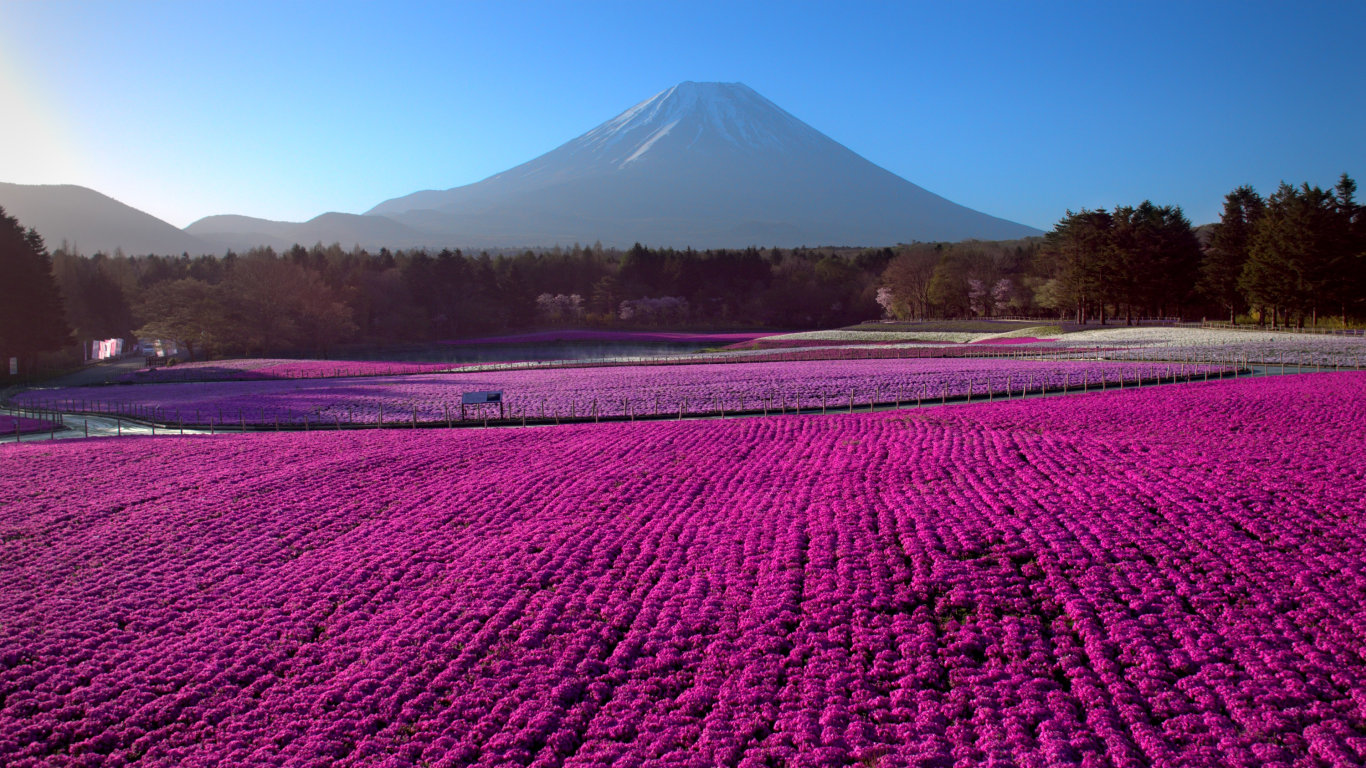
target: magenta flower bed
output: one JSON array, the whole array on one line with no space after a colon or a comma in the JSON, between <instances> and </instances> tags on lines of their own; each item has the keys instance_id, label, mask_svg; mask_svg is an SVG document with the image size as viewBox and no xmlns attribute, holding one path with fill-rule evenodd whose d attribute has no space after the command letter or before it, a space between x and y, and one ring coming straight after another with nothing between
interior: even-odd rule
<instances>
[{"instance_id":1,"label":"magenta flower bed","mask_svg":"<svg viewBox=\"0 0 1366 768\"><path fill-rule=\"evenodd\" d=\"M565 341L576 342L635 342L712 343L729 344L748 341L784 332L726 332L718 333L696 332L678 332L566 330L557 330L524 334L445 341L444 344L459 345L541 343Z\"/></svg>"},{"instance_id":2,"label":"magenta flower bed","mask_svg":"<svg viewBox=\"0 0 1366 768\"><path fill-rule=\"evenodd\" d=\"M474 432L367 432L96 440L0 450L0 757L11 768L82 765L483 766L751 765L1016 766L1357 766L1366 760L1366 542L1360 510L1366 487L1366 375L1324 373L890 414L598 425Z\"/></svg>"},{"instance_id":3,"label":"magenta flower bed","mask_svg":"<svg viewBox=\"0 0 1366 768\"><path fill-rule=\"evenodd\" d=\"M405 375L443 371L459 368L462 363L421 363L386 361L356 361L267 359L249 358L243 359L183 363L175 366L155 369L141 369L123 377L123 381L129 383L155 383L189 381L256 380L343 377L389 375Z\"/></svg>"},{"instance_id":4,"label":"magenta flower bed","mask_svg":"<svg viewBox=\"0 0 1366 768\"><path fill-rule=\"evenodd\" d=\"M1110 348L1090 347L1063 347L1047 342L1035 345L988 345L982 342L963 344L948 342L823 342L819 345L802 344L790 348L776 347L769 349L760 347L758 351L733 359L749 361L787 361L810 360L863 359L975 358L1008 358L1057 355L1082 356L1098 355L1107 352ZM1164 360L1181 358L1150 357L1140 359Z\"/></svg>"},{"instance_id":5,"label":"magenta flower bed","mask_svg":"<svg viewBox=\"0 0 1366 768\"><path fill-rule=\"evenodd\" d=\"M763 349L797 349L809 347L842 347L879 346L893 344L904 344L945 345L953 342L918 341L914 342L899 341L894 339L884 340L870 340L866 339L854 340L785 339L773 339L761 338L729 344L723 349L732 350Z\"/></svg>"},{"instance_id":6,"label":"magenta flower bed","mask_svg":"<svg viewBox=\"0 0 1366 768\"><path fill-rule=\"evenodd\" d=\"M785 411L800 407L846 409L850 406L930 400L1064 388L1088 389L1182 375L1226 370L1218 367L1125 362L926 358L825 360L793 362L581 367L329 380L193 383L26 392L15 399L30 404L74 405L76 410L118 413L166 422L251 424L304 423L332 426L353 423L400 422L443 423L460 419L462 392L502 390L506 418L566 419L755 411ZM466 408L465 417L480 419L499 415L496 406Z\"/></svg>"},{"instance_id":7,"label":"magenta flower bed","mask_svg":"<svg viewBox=\"0 0 1366 768\"><path fill-rule=\"evenodd\" d=\"M1058 339L1042 339L1034 337L1002 337L986 339L970 342L974 344L997 345L1026 345L1052 343L1058 341Z\"/></svg>"},{"instance_id":8,"label":"magenta flower bed","mask_svg":"<svg viewBox=\"0 0 1366 768\"><path fill-rule=\"evenodd\" d=\"M50 421L6 414L0 414L0 438L10 436L41 432L47 432L53 429L54 423ZM57 425L58 430L65 428Z\"/></svg>"}]
</instances>

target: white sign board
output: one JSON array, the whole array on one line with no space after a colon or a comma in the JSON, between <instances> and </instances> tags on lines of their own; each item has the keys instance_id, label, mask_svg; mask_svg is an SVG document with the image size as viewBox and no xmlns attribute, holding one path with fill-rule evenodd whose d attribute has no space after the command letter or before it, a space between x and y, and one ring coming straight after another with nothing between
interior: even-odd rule
<instances>
[{"instance_id":1,"label":"white sign board","mask_svg":"<svg viewBox=\"0 0 1366 768\"><path fill-rule=\"evenodd\" d=\"M494 403L501 403L502 399L502 391L477 391L477 392L462 393L462 405Z\"/></svg>"},{"instance_id":2,"label":"white sign board","mask_svg":"<svg viewBox=\"0 0 1366 768\"><path fill-rule=\"evenodd\" d=\"M13 376L18 375L18 357L9 357L9 375Z\"/></svg>"}]
</instances>

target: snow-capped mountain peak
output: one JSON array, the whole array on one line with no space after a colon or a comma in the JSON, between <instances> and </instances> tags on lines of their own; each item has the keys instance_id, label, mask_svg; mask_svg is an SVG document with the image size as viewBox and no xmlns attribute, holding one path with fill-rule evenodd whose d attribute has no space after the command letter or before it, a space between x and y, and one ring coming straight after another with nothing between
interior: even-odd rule
<instances>
[{"instance_id":1,"label":"snow-capped mountain peak","mask_svg":"<svg viewBox=\"0 0 1366 768\"><path fill-rule=\"evenodd\" d=\"M999 239L1037 234L1037 230L991 217L950 202L879 167L790 114L741 83L683 82L660 92L549 152L474 184L443 190L428 190L385 201L367 213L392 219L414 230L438 233L451 243L510 243L516 246L596 241L625 246L636 243L702 248L748 245L887 244L917 240Z\"/></svg>"},{"instance_id":2,"label":"snow-capped mountain peak","mask_svg":"<svg viewBox=\"0 0 1366 768\"><path fill-rule=\"evenodd\" d=\"M710 83L684 82L662 91L571 142L568 147L575 153L587 152L622 168L645 157L667 137L668 144L679 150L712 152L765 150L772 151L798 150L823 140L822 135L742 83Z\"/></svg>"}]
</instances>

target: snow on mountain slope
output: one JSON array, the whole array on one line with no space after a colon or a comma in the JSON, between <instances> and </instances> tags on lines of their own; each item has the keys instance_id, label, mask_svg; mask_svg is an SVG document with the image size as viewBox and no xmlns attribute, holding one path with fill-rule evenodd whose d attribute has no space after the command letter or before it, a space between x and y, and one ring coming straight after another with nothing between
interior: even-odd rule
<instances>
[{"instance_id":1,"label":"snow on mountain slope","mask_svg":"<svg viewBox=\"0 0 1366 768\"><path fill-rule=\"evenodd\" d=\"M824 135L743 84L684 82L661 92L578 137L534 159L476 183L445 190L426 190L383 202L361 216L327 214L304 223L275 222L231 216L210 216L191 225L186 232L222 247L229 245L239 250L254 244L337 242L368 247L529 247L600 241L605 245L627 247L636 242L657 246L709 248L757 245L887 245L911 241L1002 240L1040 234L1037 230L962 207L888 172Z\"/></svg>"},{"instance_id":2,"label":"snow on mountain slope","mask_svg":"<svg viewBox=\"0 0 1366 768\"><path fill-rule=\"evenodd\" d=\"M982 214L943 199L875 165L806 124L741 83L684 83L665 90L545 155L477 183L442 191L425 191L387 201L369 211L455 240L486 241L509 245L543 245L574 240L626 245L638 241L654 245L706 247L819 244L880 245L919 240L1004 239L1039 234L1037 230Z\"/></svg>"},{"instance_id":3,"label":"snow on mountain slope","mask_svg":"<svg viewBox=\"0 0 1366 768\"><path fill-rule=\"evenodd\" d=\"M643 155L660 139L678 129L677 137L687 151L714 141L729 144L741 152L799 150L818 146L825 137L741 83L700 83L685 82L660 93L571 142L573 148L604 153L617 149L618 154L631 152L622 164L629 163ZM649 134L642 142L639 137Z\"/></svg>"}]
</instances>

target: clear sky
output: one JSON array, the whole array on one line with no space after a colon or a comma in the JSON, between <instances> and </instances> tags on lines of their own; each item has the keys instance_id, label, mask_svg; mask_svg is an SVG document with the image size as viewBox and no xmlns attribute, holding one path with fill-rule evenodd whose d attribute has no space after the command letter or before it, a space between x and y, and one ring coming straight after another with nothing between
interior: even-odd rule
<instances>
[{"instance_id":1,"label":"clear sky","mask_svg":"<svg viewBox=\"0 0 1366 768\"><path fill-rule=\"evenodd\" d=\"M865 3L625 2L89 2L0 0L0 182L84 184L180 226L210 214L231 213L299 221L326 211L362 212L391 196L475 182L547 151L684 79L744 82L796 116L882 167L947 198L991 214L1048 230L1069 209L1153 202L1181 205L1197 225L1217 218L1224 193L1247 182L1267 194L1282 180L1331 186L1343 170L1366 183L1366 2L888 2Z\"/></svg>"}]
</instances>

